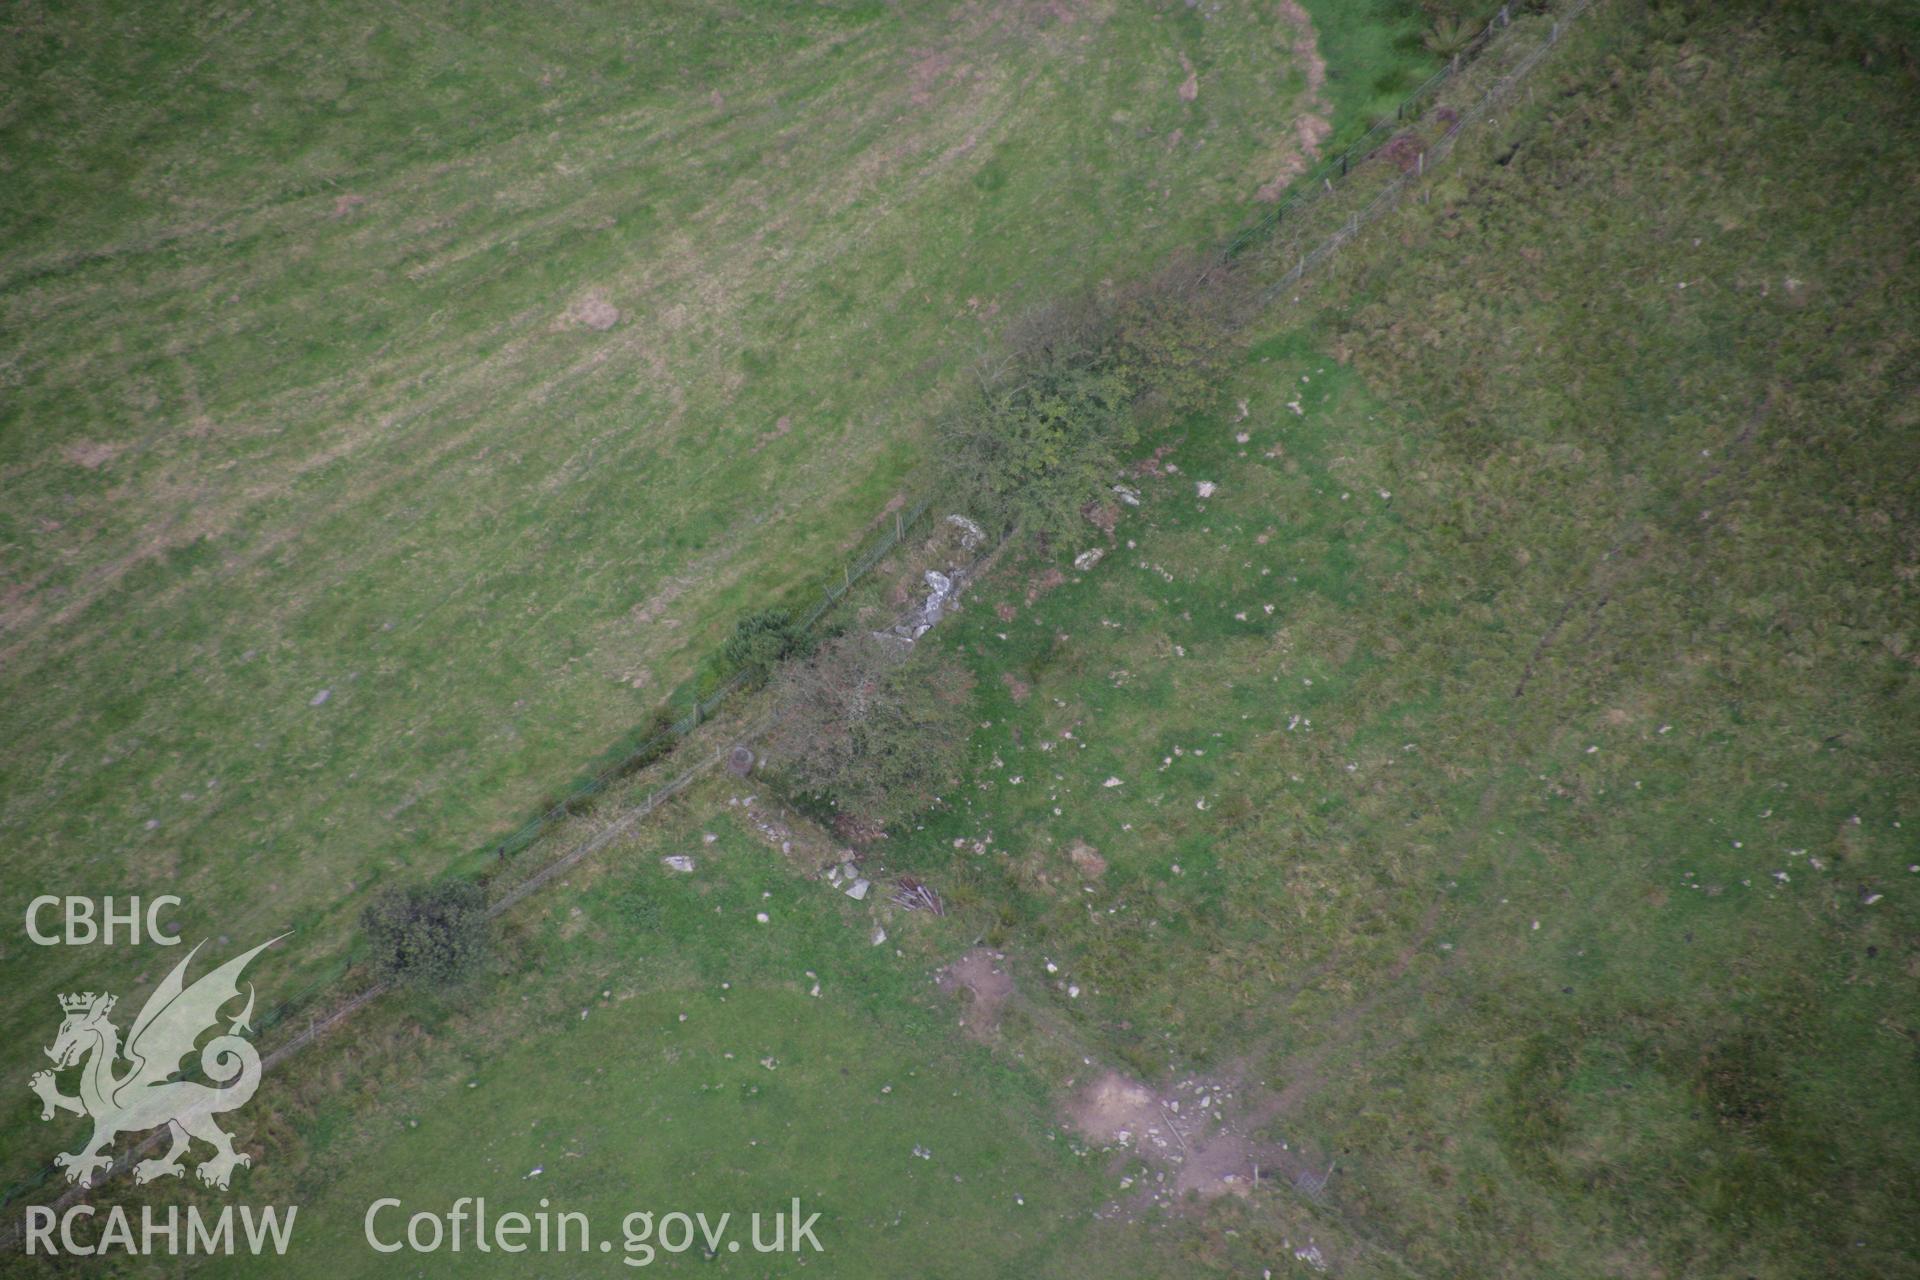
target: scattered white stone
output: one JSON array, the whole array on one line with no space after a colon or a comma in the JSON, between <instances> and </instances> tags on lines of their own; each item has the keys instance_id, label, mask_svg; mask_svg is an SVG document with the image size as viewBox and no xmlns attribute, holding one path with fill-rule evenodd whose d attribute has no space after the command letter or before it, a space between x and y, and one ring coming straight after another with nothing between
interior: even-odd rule
<instances>
[{"instance_id":1,"label":"scattered white stone","mask_svg":"<svg viewBox=\"0 0 1920 1280\"><path fill-rule=\"evenodd\" d=\"M1138 491L1123 485L1114 485L1111 490L1123 504L1133 507L1141 506L1141 499Z\"/></svg>"},{"instance_id":2,"label":"scattered white stone","mask_svg":"<svg viewBox=\"0 0 1920 1280\"><path fill-rule=\"evenodd\" d=\"M1072 565L1076 570L1083 571L1090 569L1099 563L1104 555L1104 549L1096 547L1084 551L1075 557Z\"/></svg>"},{"instance_id":3,"label":"scattered white stone","mask_svg":"<svg viewBox=\"0 0 1920 1280\"><path fill-rule=\"evenodd\" d=\"M871 886L868 880L861 878L856 880L844 892L856 901L863 900L867 895Z\"/></svg>"},{"instance_id":4,"label":"scattered white stone","mask_svg":"<svg viewBox=\"0 0 1920 1280\"><path fill-rule=\"evenodd\" d=\"M1217 490L1216 482L1209 481L1201 481L1196 484L1197 496L1202 499L1211 497Z\"/></svg>"},{"instance_id":5,"label":"scattered white stone","mask_svg":"<svg viewBox=\"0 0 1920 1280\"><path fill-rule=\"evenodd\" d=\"M766 924L770 922L770 917L768 913L764 912L760 912L756 914L756 921L762 924Z\"/></svg>"},{"instance_id":6,"label":"scattered white stone","mask_svg":"<svg viewBox=\"0 0 1920 1280\"><path fill-rule=\"evenodd\" d=\"M1103 788L1116 788L1124 785L1124 782L1116 776L1111 776L1103 782Z\"/></svg>"},{"instance_id":7,"label":"scattered white stone","mask_svg":"<svg viewBox=\"0 0 1920 1280\"><path fill-rule=\"evenodd\" d=\"M322 705L328 701L331 695L331 689L323 688L314 695L310 700L309 705L312 707L317 707Z\"/></svg>"},{"instance_id":8,"label":"scattered white stone","mask_svg":"<svg viewBox=\"0 0 1920 1280\"><path fill-rule=\"evenodd\" d=\"M884 944L887 940L888 936L884 928L876 926L871 937L871 945L878 946Z\"/></svg>"},{"instance_id":9,"label":"scattered white stone","mask_svg":"<svg viewBox=\"0 0 1920 1280\"><path fill-rule=\"evenodd\" d=\"M984 543L988 539L985 530L974 521L963 515L956 513L945 518L948 523L962 530L962 548L971 551Z\"/></svg>"},{"instance_id":10,"label":"scattered white stone","mask_svg":"<svg viewBox=\"0 0 1920 1280\"><path fill-rule=\"evenodd\" d=\"M685 855L669 855L661 858L661 863L670 870L683 873L689 873L695 870L695 860Z\"/></svg>"}]
</instances>

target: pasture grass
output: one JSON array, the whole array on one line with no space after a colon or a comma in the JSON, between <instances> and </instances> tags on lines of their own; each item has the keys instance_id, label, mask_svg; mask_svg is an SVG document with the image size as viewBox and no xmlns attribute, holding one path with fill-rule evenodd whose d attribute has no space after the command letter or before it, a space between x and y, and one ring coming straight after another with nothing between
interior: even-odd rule
<instances>
[{"instance_id":1,"label":"pasture grass","mask_svg":"<svg viewBox=\"0 0 1920 1280\"><path fill-rule=\"evenodd\" d=\"M1916 1169L1914 789L1912 406L1897 371L1914 366L1911 138L1897 78L1836 57L1776 14L1602 5L1516 102L1462 142L1450 173L1259 324L1219 410L1183 424L1114 533L1005 561L930 638L975 666L983 693L968 785L869 857L938 887L950 914L897 918L874 948L869 911L803 878L740 819L740 784L708 783L631 841L514 914L493 974L465 994L393 1005L287 1074L248 1197L298 1190L327 1246L294 1265L352 1272L358 1216L371 1194L527 1196L534 1163L598 1218L723 1183L723 1209L820 1189L850 1243L827 1273L1286 1274L1307 1239L1344 1275L1903 1275L1920 1247L1905 1200ZM1231 1075L1274 1139L1334 1174L1322 1203L1282 1186L1140 1221L1090 1221L1118 1172L1073 1148L1054 1108L1091 1058L1157 1081L1191 1069ZM1026 1003L993 1051L965 1041L930 972L982 938L1003 949ZM1826 145L1835 128L1869 119L1896 144L1858 152ZM700 859L692 877L659 869L667 851ZM1097 848L1103 872L1070 858L1074 840ZM1092 546L1106 554L1085 573L1060 572ZM920 1105L874 1102L887 1081Z\"/></svg>"},{"instance_id":2,"label":"pasture grass","mask_svg":"<svg viewBox=\"0 0 1920 1280\"><path fill-rule=\"evenodd\" d=\"M1266 1134L1333 1178L1319 1203L1287 1187L1088 1228L1082 1220L1132 1168L1069 1157L1040 1233L1002 1200L970 1201L971 1243L935 1266L1000 1265L1014 1247L1024 1274L1066 1274L1119 1257L1134 1274L1284 1274L1305 1241L1348 1275L1904 1274L1917 1246L1903 1200L1915 1169L1913 787L1911 413L1888 371L1912 362L1910 220L1885 194L1903 178L1864 159L1836 183L1797 108L1818 85L1840 112L1883 118L1890 81L1779 43L1780 29L1749 15L1704 15L1674 31L1623 5L1596 18L1497 127L1470 136L1430 202L1402 209L1257 329L1219 411L1185 423L1114 533L1004 561L932 639L976 666L982 694L968 786L868 857L938 887L950 914L894 918L886 947L867 946L871 918L726 829L707 899L681 879L635 897L625 868L553 897L536 929L542 974L577 946L581 998L492 1007L590 1037L604 974L711 1001L713 981L766 966L770 1027L814 970L850 1072L877 1053L845 1026L844 1000L960 1075L915 1123L952 1124L991 1091L1019 1142L961 1151L967 1182L1056 1155L1060 1102L1092 1060L1158 1082L1189 1071L1229 1079ZM978 939L1004 949L1022 997L990 1052L965 1043L926 978ZM449 1140L415 1166L392 1117L382 1156L451 1188ZM720 787L690 801L662 850L724 821ZM651 1046L671 1004L641 998L628 1041ZM810 1112L820 1151L847 1150L833 1107ZM837 1177L842 1162L792 1150L789 1177ZM456 1064L424 1129L464 1113ZM546 1120L571 1135L603 1113L592 1100ZM911 1189L847 1184L850 1195L889 1205ZM1091 546L1106 552L1087 572L1059 572ZM1075 840L1097 849L1104 871L1072 861ZM1686 76L1719 81L1712 97L1678 89ZM346 1213L372 1181L324 1201ZM657 944L655 970L617 957Z\"/></svg>"},{"instance_id":3,"label":"pasture grass","mask_svg":"<svg viewBox=\"0 0 1920 1280\"><path fill-rule=\"evenodd\" d=\"M355 1048L338 1041L298 1065L291 1089L280 1089L248 1196L300 1202L299 1243L284 1264L289 1274L391 1274L397 1263L364 1244L362 1218L376 1197L401 1196L408 1208L443 1212L460 1196L486 1196L492 1213L551 1206L588 1213L613 1256L436 1254L434 1274L542 1274L624 1270L621 1222L631 1211L732 1213L744 1241L748 1214L784 1208L794 1196L820 1213L820 1255L711 1259L753 1273L1001 1275L1012 1269L1095 1276L1137 1247L1129 1234L1102 1234L1090 1215L1105 1191L1102 1165L1053 1120L1047 1089L1033 1075L998 1064L959 1034L950 1006L925 978L930 953L910 936L878 948L869 941L867 910L821 884L806 881L741 817L739 785L712 781L568 883L554 899L515 911L495 971L463 988L386 1005L357 1029ZM648 1267L671 1274L708 1263L699 1248ZM669 851L694 857L693 873L673 873L657 861ZM209 1272L245 1274L250 1262L237 1260Z\"/></svg>"},{"instance_id":4,"label":"pasture grass","mask_svg":"<svg viewBox=\"0 0 1920 1280\"><path fill-rule=\"evenodd\" d=\"M926 417L1009 315L1216 236L1243 218L1299 107L1290 31L1267 6L1230 5L1190 22L1183 6L616 5L583 0L558 6L341 5L234 10L107 3L19 10L0 56L6 180L0 202L1 705L0 810L14 919L34 894L178 893L187 937L241 940L297 928L307 980L337 963L362 904L381 885L461 869L680 688L741 612L790 600L846 554L910 478ZM135 954L30 949L15 933L0 954L34 973L0 997L0 1029L16 1047L43 1033L54 990L134 985L153 965ZM23 1175L45 1156L10 1124L0 1180ZM1197 98L1178 93L1190 63L1201 77Z\"/></svg>"},{"instance_id":5,"label":"pasture grass","mask_svg":"<svg viewBox=\"0 0 1920 1280\"><path fill-rule=\"evenodd\" d=\"M1901 1199L1916 1167L1913 815L1913 409L1894 371L1914 360L1912 219L1893 193L1911 179L1916 138L1870 153L1826 145L1839 121L1887 118L1903 82L1800 37L1790 18L1624 7L1600 18L1472 143L1425 202L1390 218L1271 321L1221 412L1192 422L1098 567L1026 599L1079 545L987 586L940 640L975 663L988 694L971 787L888 858L947 889L957 937L984 930L1076 1033L1151 1081L1194 1069L1230 1071L1279 1100L1268 1135L1337 1170L1325 1209L1297 1197L1217 1209L1194 1243L1222 1265L1259 1266L1307 1229L1352 1274L1900 1274L1917 1246ZM1096 846L1108 869L1089 878L1067 856L1074 840Z\"/></svg>"}]
</instances>

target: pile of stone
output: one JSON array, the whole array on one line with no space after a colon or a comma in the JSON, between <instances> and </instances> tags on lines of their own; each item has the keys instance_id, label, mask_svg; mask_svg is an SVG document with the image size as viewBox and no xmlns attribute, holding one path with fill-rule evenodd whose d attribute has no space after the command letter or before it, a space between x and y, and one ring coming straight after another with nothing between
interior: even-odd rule
<instances>
[{"instance_id":1,"label":"pile of stone","mask_svg":"<svg viewBox=\"0 0 1920 1280\"><path fill-rule=\"evenodd\" d=\"M895 624L875 635L911 644L939 622L958 594L964 574L956 568L951 575L932 570L927 571L924 576L930 593L923 602L908 612Z\"/></svg>"},{"instance_id":2,"label":"pile of stone","mask_svg":"<svg viewBox=\"0 0 1920 1280\"><path fill-rule=\"evenodd\" d=\"M857 901L865 900L871 888L870 881L859 876L857 866L851 861L846 861L828 869L826 877L830 885Z\"/></svg>"}]
</instances>

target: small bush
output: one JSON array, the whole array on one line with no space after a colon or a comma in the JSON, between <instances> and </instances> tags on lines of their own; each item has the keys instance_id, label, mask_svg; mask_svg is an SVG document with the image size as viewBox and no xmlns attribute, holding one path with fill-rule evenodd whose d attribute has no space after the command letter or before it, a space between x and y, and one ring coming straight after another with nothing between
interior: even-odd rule
<instances>
[{"instance_id":1,"label":"small bush","mask_svg":"<svg viewBox=\"0 0 1920 1280\"><path fill-rule=\"evenodd\" d=\"M943 479L962 503L1001 529L1055 537L1076 529L1079 513L1117 477L1141 427L1186 415L1214 401L1228 362L1228 337L1236 308L1246 305L1246 289L1229 270L1194 258L1184 258L1106 303L1063 306L1028 317L1008 335L1008 354L998 367L980 370L977 385L939 425Z\"/></svg>"},{"instance_id":2,"label":"small bush","mask_svg":"<svg viewBox=\"0 0 1920 1280\"><path fill-rule=\"evenodd\" d=\"M722 647L722 661L727 672L748 671L757 680L763 679L782 662L804 651L807 636L789 612L784 610L761 610L740 619Z\"/></svg>"},{"instance_id":3,"label":"small bush","mask_svg":"<svg viewBox=\"0 0 1920 1280\"><path fill-rule=\"evenodd\" d=\"M1132 389L1136 404L1146 411L1149 420L1179 418L1215 403L1229 364L1229 334L1243 319L1251 297L1245 283L1225 267L1191 255L1183 255L1146 280L1123 291L1113 307L1113 332L1110 339L1113 367Z\"/></svg>"},{"instance_id":4,"label":"small bush","mask_svg":"<svg viewBox=\"0 0 1920 1280\"><path fill-rule=\"evenodd\" d=\"M386 891L366 908L361 921L372 946L374 968L383 980L403 983L452 984L470 976L486 955L489 935L484 892L475 884L459 880Z\"/></svg>"},{"instance_id":5,"label":"small bush","mask_svg":"<svg viewBox=\"0 0 1920 1280\"><path fill-rule=\"evenodd\" d=\"M672 730L679 719L670 706L660 706L651 714L640 741L622 763L622 771L628 773L637 771L659 761L671 753L678 744Z\"/></svg>"},{"instance_id":6,"label":"small bush","mask_svg":"<svg viewBox=\"0 0 1920 1280\"><path fill-rule=\"evenodd\" d=\"M846 813L881 824L930 808L960 775L973 718L970 708L971 676L953 660L926 650L910 650L858 631L835 638L804 662L791 664L782 671L776 723L766 739L769 762L805 793L826 797Z\"/></svg>"},{"instance_id":7,"label":"small bush","mask_svg":"<svg viewBox=\"0 0 1920 1280\"><path fill-rule=\"evenodd\" d=\"M1080 509L1110 483L1135 440L1135 426L1127 411L1137 390L1112 360L1111 334L1077 317L1057 322L1016 348L1017 355L995 376L983 375L979 385L941 424L941 461L947 482L980 517L1004 530L1019 528L1036 535L1061 535L1074 528Z\"/></svg>"}]
</instances>

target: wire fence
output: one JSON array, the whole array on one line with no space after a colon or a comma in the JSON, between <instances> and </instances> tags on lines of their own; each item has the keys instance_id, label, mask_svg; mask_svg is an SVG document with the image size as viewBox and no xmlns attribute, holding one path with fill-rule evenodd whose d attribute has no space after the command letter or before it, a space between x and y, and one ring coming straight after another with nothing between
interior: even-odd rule
<instances>
[{"instance_id":1,"label":"wire fence","mask_svg":"<svg viewBox=\"0 0 1920 1280\"><path fill-rule=\"evenodd\" d=\"M1275 247L1283 236L1289 241L1314 240L1317 246L1339 237L1332 247L1296 255L1287 281L1296 280L1381 209L1378 195L1363 208L1354 209L1350 193L1357 180L1368 186L1380 185L1386 172L1396 175L1384 185L1397 192L1445 158L1460 130L1483 113L1560 40L1568 24L1589 7L1593 0L1575 0L1551 10L1526 5L1517 17L1514 4L1506 4L1439 69L1345 149L1297 177L1273 208L1229 238L1218 253L1221 262L1229 264L1258 249ZM1336 218L1345 233L1324 234L1325 223ZM1432 136L1435 124L1445 127L1438 137ZM1529 38L1537 32L1541 38L1536 46Z\"/></svg>"},{"instance_id":2,"label":"wire fence","mask_svg":"<svg viewBox=\"0 0 1920 1280\"><path fill-rule=\"evenodd\" d=\"M1234 235L1218 252L1222 262L1232 262L1285 227L1302 225L1308 213L1326 207L1370 160L1408 138L1408 122L1419 122L1442 97L1480 69L1490 51L1503 47L1515 24L1510 3L1456 51L1447 65L1433 74L1350 146L1310 171L1266 214ZM1472 105L1457 113L1439 139L1420 142L1409 166L1400 147L1401 171L1364 206L1346 214L1339 227L1297 257L1293 266L1267 291L1270 298L1330 254L1393 203L1404 188L1446 157L1462 129L1478 118L1558 42L1567 22L1589 7L1593 0L1575 0L1550 19L1544 39L1504 72ZM489 847L495 859L501 862L535 843L542 835L635 770L662 758L754 679L756 672L742 669L733 675L671 724L624 751L597 773L574 783L559 800ZM895 512L893 524L819 589L819 597L798 622L802 631L810 631L928 514L933 498L924 496L909 509Z\"/></svg>"},{"instance_id":3,"label":"wire fence","mask_svg":"<svg viewBox=\"0 0 1920 1280\"><path fill-rule=\"evenodd\" d=\"M377 980L342 1000L331 1001L355 968L352 956L342 955L299 989L254 1016L253 1031L264 1047L270 1037L276 1042L261 1055L263 1072L288 1059L391 990L391 983ZM566 796L488 848L498 862L533 845L551 829L640 767L664 758L751 681L756 673L740 670L671 724L633 747L597 773L574 784ZM703 760L651 790L596 833L508 886L490 885L489 918L498 917L560 875L606 847L726 758L723 751ZM817 599L800 619L801 629L811 631L920 524L932 507L932 498L925 498L908 508L896 510L883 531L840 571L820 584ZM6 1207L52 1182L61 1170L50 1162L33 1175L9 1186L0 1199ZM118 1174L159 1143L164 1127L117 1159L112 1173ZM18 1243L17 1222L0 1229L0 1249ZM72 1188L56 1202L64 1207L84 1193Z\"/></svg>"},{"instance_id":4,"label":"wire fence","mask_svg":"<svg viewBox=\"0 0 1920 1280\"><path fill-rule=\"evenodd\" d=\"M695 697L691 708L667 726L625 750L595 775L576 781L561 798L508 835L493 843L487 851L500 863L536 842L550 827L579 812L584 805L639 768L658 761L719 710L732 697L752 682L758 673L750 669L737 670L709 694ZM860 555L843 565L842 572L827 579L819 587L816 600L797 623L802 631L810 631L920 523L933 503L925 497L909 509L895 511L894 518Z\"/></svg>"},{"instance_id":5,"label":"wire fence","mask_svg":"<svg viewBox=\"0 0 1920 1280\"><path fill-rule=\"evenodd\" d=\"M1595 0L1573 0L1552 12L1515 18L1507 4L1453 58L1343 152L1323 162L1294 183L1287 196L1221 246L1219 259L1229 263L1260 250L1292 263L1265 291L1269 300L1341 248L1449 155L1463 130L1483 117L1561 41L1571 22L1591 7ZM560 799L486 849L500 866L639 769L663 759L754 680L756 671L737 671L670 724L625 750L599 771L574 783ZM255 1018L256 1035L292 1027L262 1058L263 1070L288 1059L391 989L378 981L335 1003L325 1001L354 970L351 956L342 956L319 976ZM600 830L510 885L490 884L489 917L500 915L618 838L725 759L724 751L702 760L647 793ZM857 555L819 585L817 598L799 620L800 629L810 632L925 519L935 502L931 494L894 513L894 520ZM45 1185L59 1171L49 1163L37 1176L12 1185L0 1199L5 1206ZM122 1157L115 1171L158 1142L158 1134ZM8 1226L1 1248L17 1243L17 1222ZM59 1203L75 1200L82 1193L71 1189Z\"/></svg>"}]
</instances>

